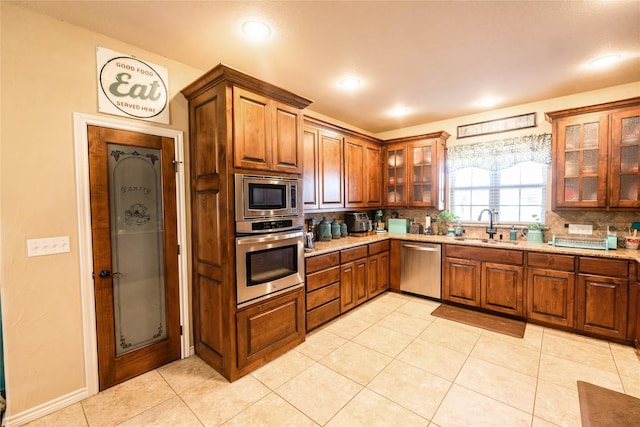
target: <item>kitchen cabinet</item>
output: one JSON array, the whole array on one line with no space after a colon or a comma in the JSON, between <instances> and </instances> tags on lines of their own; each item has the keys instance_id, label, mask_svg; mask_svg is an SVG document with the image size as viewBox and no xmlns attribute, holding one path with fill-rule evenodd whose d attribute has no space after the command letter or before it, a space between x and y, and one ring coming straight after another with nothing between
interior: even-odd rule
<instances>
[{"instance_id":1,"label":"kitchen cabinet","mask_svg":"<svg viewBox=\"0 0 640 427\"><path fill-rule=\"evenodd\" d=\"M303 185L303 203L305 211L309 211L321 209L328 210L344 209L344 195L343 186L344 176L343 153L343 137L339 133L316 126L307 124L304 128L303 137L303 154L304 162Z\"/></svg>"},{"instance_id":2,"label":"kitchen cabinet","mask_svg":"<svg viewBox=\"0 0 640 427\"><path fill-rule=\"evenodd\" d=\"M378 141L359 134L336 128L328 124L307 117L303 130L303 204L306 211L330 211L361 208L372 209L382 207L382 148Z\"/></svg>"},{"instance_id":3,"label":"kitchen cabinet","mask_svg":"<svg viewBox=\"0 0 640 427\"><path fill-rule=\"evenodd\" d=\"M302 174L302 114L300 109L281 103L269 98L238 87L233 87L234 165L237 168L294 174Z\"/></svg>"},{"instance_id":4,"label":"kitchen cabinet","mask_svg":"<svg viewBox=\"0 0 640 427\"><path fill-rule=\"evenodd\" d=\"M552 178L552 209L637 209L640 205L640 179L638 175L640 136L640 97L627 100L546 113L546 118L552 122L553 135Z\"/></svg>"},{"instance_id":5,"label":"kitchen cabinet","mask_svg":"<svg viewBox=\"0 0 640 427\"><path fill-rule=\"evenodd\" d=\"M337 252L327 254L305 259L306 283L306 312L307 330L311 330L324 323L340 315L340 260Z\"/></svg>"},{"instance_id":6,"label":"kitchen cabinet","mask_svg":"<svg viewBox=\"0 0 640 427\"><path fill-rule=\"evenodd\" d=\"M446 141L450 135L443 131L435 133L391 140L386 142L385 150L384 183L385 193L384 195L386 206L432 207L440 210L444 209L445 201L444 187L445 183L445 147Z\"/></svg>"},{"instance_id":7,"label":"kitchen cabinet","mask_svg":"<svg viewBox=\"0 0 640 427\"><path fill-rule=\"evenodd\" d=\"M599 258L579 257L578 279L576 300L577 306L577 328L582 331L614 338L626 339L627 323L629 262L625 260L603 260Z\"/></svg>"},{"instance_id":8,"label":"kitchen cabinet","mask_svg":"<svg viewBox=\"0 0 640 427\"><path fill-rule=\"evenodd\" d=\"M524 316L523 283L523 252L503 249L484 248L456 245L445 245L445 250L442 299L444 300L520 317Z\"/></svg>"},{"instance_id":9,"label":"kitchen cabinet","mask_svg":"<svg viewBox=\"0 0 640 427\"><path fill-rule=\"evenodd\" d=\"M189 119L190 176L192 267L192 304L195 353L231 382L304 340L304 293L293 292L238 310L236 305L235 248L233 173L250 170L273 171L295 175L300 174L301 149L296 148L302 133L300 113L311 101L220 64L181 91L188 101ZM274 321L275 313L280 320Z\"/></svg>"},{"instance_id":10,"label":"kitchen cabinet","mask_svg":"<svg viewBox=\"0 0 640 427\"><path fill-rule=\"evenodd\" d=\"M340 251L341 269L341 273L340 277L341 283L341 312L343 313L351 309L367 300L367 258L368 250L366 245L356 247Z\"/></svg>"},{"instance_id":11,"label":"kitchen cabinet","mask_svg":"<svg viewBox=\"0 0 640 427\"><path fill-rule=\"evenodd\" d=\"M305 327L304 292L301 288L294 291L268 300L264 303L255 305L237 312L236 317L238 332L238 369L246 371L255 369L266 361L271 360L304 341L306 331Z\"/></svg>"},{"instance_id":12,"label":"kitchen cabinet","mask_svg":"<svg viewBox=\"0 0 640 427\"><path fill-rule=\"evenodd\" d=\"M640 208L640 175L639 171L640 161L640 106L616 110L611 116L611 130L612 134L611 147L611 161L610 206L618 208Z\"/></svg>"},{"instance_id":13,"label":"kitchen cabinet","mask_svg":"<svg viewBox=\"0 0 640 427\"><path fill-rule=\"evenodd\" d=\"M630 325L628 331L628 339L632 341L636 348L640 351L640 262L635 264L635 272L636 280L630 287L630 298L629 315Z\"/></svg>"},{"instance_id":14,"label":"kitchen cabinet","mask_svg":"<svg viewBox=\"0 0 640 427\"><path fill-rule=\"evenodd\" d=\"M367 280L367 297L372 298L381 293L389 289L389 274L390 262L389 241L385 239L385 241L373 243L368 245L368 249L369 253L368 257Z\"/></svg>"},{"instance_id":15,"label":"kitchen cabinet","mask_svg":"<svg viewBox=\"0 0 640 427\"><path fill-rule=\"evenodd\" d=\"M575 313L575 256L552 254L530 252L527 254L526 305L526 318L554 325L573 328Z\"/></svg>"},{"instance_id":16,"label":"kitchen cabinet","mask_svg":"<svg viewBox=\"0 0 640 427\"><path fill-rule=\"evenodd\" d=\"M345 187L345 207L352 208L369 208L382 206L382 180L381 176L382 158L382 148L378 145L353 137L346 137L344 141Z\"/></svg>"}]
</instances>

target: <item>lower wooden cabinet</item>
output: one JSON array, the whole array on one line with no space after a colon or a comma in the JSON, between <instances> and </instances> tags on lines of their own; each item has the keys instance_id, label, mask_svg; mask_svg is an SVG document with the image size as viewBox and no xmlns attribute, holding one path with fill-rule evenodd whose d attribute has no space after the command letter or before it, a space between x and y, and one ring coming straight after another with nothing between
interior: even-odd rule
<instances>
[{"instance_id":1,"label":"lower wooden cabinet","mask_svg":"<svg viewBox=\"0 0 640 427\"><path fill-rule=\"evenodd\" d=\"M523 251L516 251L497 249L476 248L465 246L445 245L445 253L443 273L442 299L448 301L520 317L524 317L523 282Z\"/></svg>"},{"instance_id":2,"label":"lower wooden cabinet","mask_svg":"<svg viewBox=\"0 0 640 427\"><path fill-rule=\"evenodd\" d=\"M528 266L526 284L527 301L526 308L526 318L564 327L574 328L575 321L575 272L575 256L528 252L527 265Z\"/></svg>"},{"instance_id":3,"label":"lower wooden cabinet","mask_svg":"<svg viewBox=\"0 0 640 427\"><path fill-rule=\"evenodd\" d=\"M637 281L630 286L630 308L629 312L630 316L630 325L628 338L632 341L637 349L640 350L640 266L636 266Z\"/></svg>"},{"instance_id":4,"label":"lower wooden cabinet","mask_svg":"<svg viewBox=\"0 0 640 427\"><path fill-rule=\"evenodd\" d=\"M444 261L443 270L443 279L442 299L444 300L476 307L480 306L481 263L478 261L460 258L446 257Z\"/></svg>"},{"instance_id":5,"label":"lower wooden cabinet","mask_svg":"<svg viewBox=\"0 0 640 427\"><path fill-rule=\"evenodd\" d=\"M576 327L582 331L603 336L622 339L626 339L628 308L628 294L629 262L625 260L603 260L599 258L579 257L578 279L576 296L577 308L577 320Z\"/></svg>"},{"instance_id":6,"label":"lower wooden cabinet","mask_svg":"<svg viewBox=\"0 0 640 427\"><path fill-rule=\"evenodd\" d=\"M305 335L305 316L304 291L302 288L290 293L271 299L264 303L252 306L236 313L237 331L238 367L241 371L250 370L280 355L304 341Z\"/></svg>"},{"instance_id":7,"label":"lower wooden cabinet","mask_svg":"<svg viewBox=\"0 0 640 427\"><path fill-rule=\"evenodd\" d=\"M311 330L389 289L389 252L390 245L389 240L358 246L339 251L306 258L306 314L307 330Z\"/></svg>"},{"instance_id":8,"label":"lower wooden cabinet","mask_svg":"<svg viewBox=\"0 0 640 427\"><path fill-rule=\"evenodd\" d=\"M363 245L343 250L340 252L341 268L341 312L343 313L353 308L359 304L367 300L367 261L368 249L367 245Z\"/></svg>"},{"instance_id":9,"label":"lower wooden cabinet","mask_svg":"<svg viewBox=\"0 0 640 427\"><path fill-rule=\"evenodd\" d=\"M336 317L340 314L340 273L339 254L334 252L306 259L306 312L307 330L311 330L324 323Z\"/></svg>"}]
</instances>

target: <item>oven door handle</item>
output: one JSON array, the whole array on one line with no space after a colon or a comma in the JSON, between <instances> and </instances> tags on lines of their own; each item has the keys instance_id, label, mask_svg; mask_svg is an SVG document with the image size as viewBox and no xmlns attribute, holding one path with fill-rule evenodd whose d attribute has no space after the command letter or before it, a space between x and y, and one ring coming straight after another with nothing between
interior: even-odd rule
<instances>
[{"instance_id":1,"label":"oven door handle","mask_svg":"<svg viewBox=\"0 0 640 427\"><path fill-rule=\"evenodd\" d=\"M260 243L265 243L281 241L287 239L302 238L303 234L301 231L296 231L296 232L281 234L280 233L276 235L272 234L266 235L241 237L237 238L237 243L240 245Z\"/></svg>"}]
</instances>

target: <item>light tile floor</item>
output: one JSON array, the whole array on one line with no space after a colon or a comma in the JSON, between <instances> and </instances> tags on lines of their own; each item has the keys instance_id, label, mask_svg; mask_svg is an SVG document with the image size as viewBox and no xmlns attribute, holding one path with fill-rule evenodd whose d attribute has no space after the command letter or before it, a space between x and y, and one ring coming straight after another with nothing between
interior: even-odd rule
<instances>
[{"instance_id":1,"label":"light tile floor","mask_svg":"<svg viewBox=\"0 0 640 427\"><path fill-rule=\"evenodd\" d=\"M524 339L518 339L430 316L439 303L406 295L386 293L308 335L306 342L265 366L233 383L228 382L196 356L175 362L140 376L29 424L33 426L300 426L536 426L581 426L576 381L581 380L640 397L640 359L633 348L528 324Z\"/></svg>"}]
</instances>

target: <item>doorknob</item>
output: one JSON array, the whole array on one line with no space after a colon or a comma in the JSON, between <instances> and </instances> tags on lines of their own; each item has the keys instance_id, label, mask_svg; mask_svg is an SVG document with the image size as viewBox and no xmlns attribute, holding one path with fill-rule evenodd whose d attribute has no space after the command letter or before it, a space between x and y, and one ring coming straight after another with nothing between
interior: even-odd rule
<instances>
[{"instance_id":1,"label":"doorknob","mask_svg":"<svg viewBox=\"0 0 640 427\"><path fill-rule=\"evenodd\" d=\"M108 270L102 270L101 272L100 270L99 277L102 278L106 278L121 274L122 273L116 272L112 273Z\"/></svg>"}]
</instances>

